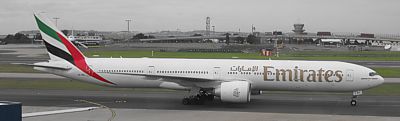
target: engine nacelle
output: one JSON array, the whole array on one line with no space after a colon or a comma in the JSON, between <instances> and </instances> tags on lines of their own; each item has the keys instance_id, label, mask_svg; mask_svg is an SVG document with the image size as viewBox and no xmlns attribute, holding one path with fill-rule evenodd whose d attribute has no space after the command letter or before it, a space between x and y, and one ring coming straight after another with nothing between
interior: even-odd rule
<instances>
[{"instance_id":1,"label":"engine nacelle","mask_svg":"<svg viewBox=\"0 0 400 121\"><path fill-rule=\"evenodd\" d=\"M216 88L214 91L215 95L220 97L222 102L230 102L241 103L245 103L250 101L251 85L249 82L243 81L233 81L231 82L222 82L219 88Z\"/></svg>"}]
</instances>

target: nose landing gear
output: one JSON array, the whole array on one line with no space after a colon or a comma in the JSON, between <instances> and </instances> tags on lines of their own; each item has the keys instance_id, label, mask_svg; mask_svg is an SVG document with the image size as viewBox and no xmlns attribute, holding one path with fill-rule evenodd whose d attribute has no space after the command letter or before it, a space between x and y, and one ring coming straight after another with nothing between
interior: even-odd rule
<instances>
[{"instance_id":1,"label":"nose landing gear","mask_svg":"<svg viewBox=\"0 0 400 121\"><path fill-rule=\"evenodd\" d=\"M353 94L351 102L350 101L351 106L356 106L357 105L357 101L356 98L360 95L362 95L362 91L361 90L359 91L353 91Z\"/></svg>"},{"instance_id":2,"label":"nose landing gear","mask_svg":"<svg viewBox=\"0 0 400 121\"><path fill-rule=\"evenodd\" d=\"M357 104L357 102L355 98L357 97L355 96L354 95L350 103L352 107L353 106L356 106Z\"/></svg>"}]
</instances>

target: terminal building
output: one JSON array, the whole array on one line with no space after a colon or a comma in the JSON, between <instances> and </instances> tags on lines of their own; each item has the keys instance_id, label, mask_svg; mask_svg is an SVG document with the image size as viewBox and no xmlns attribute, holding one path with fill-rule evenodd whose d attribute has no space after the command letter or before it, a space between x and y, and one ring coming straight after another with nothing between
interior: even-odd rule
<instances>
[{"instance_id":1,"label":"terminal building","mask_svg":"<svg viewBox=\"0 0 400 121\"><path fill-rule=\"evenodd\" d=\"M70 41L74 41L79 42L86 45L100 45L101 42L102 44L103 38L100 36L76 36L70 35L72 36L68 36L68 38Z\"/></svg>"}]
</instances>

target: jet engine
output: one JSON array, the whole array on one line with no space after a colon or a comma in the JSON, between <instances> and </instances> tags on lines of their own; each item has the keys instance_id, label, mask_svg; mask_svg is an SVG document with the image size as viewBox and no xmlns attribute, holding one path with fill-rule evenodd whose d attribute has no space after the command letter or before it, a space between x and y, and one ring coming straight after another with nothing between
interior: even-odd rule
<instances>
[{"instance_id":1,"label":"jet engine","mask_svg":"<svg viewBox=\"0 0 400 121\"><path fill-rule=\"evenodd\" d=\"M244 103L245 103L250 101L250 97L251 91L250 92L251 85L249 82L243 81L234 81L230 82L222 82L220 86L214 90L215 95L219 97L220 97L221 101L225 102Z\"/></svg>"},{"instance_id":2,"label":"jet engine","mask_svg":"<svg viewBox=\"0 0 400 121\"><path fill-rule=\"evenodd\" d=\"M251 90L251 95L259 95L263 94L263 91L261 90Z\"/></svg>"}]
</instances>

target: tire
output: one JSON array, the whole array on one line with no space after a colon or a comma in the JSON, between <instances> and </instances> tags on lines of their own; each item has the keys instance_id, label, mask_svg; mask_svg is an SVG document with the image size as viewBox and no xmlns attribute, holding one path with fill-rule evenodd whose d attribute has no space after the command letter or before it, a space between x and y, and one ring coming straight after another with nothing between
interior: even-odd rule
<instances>
[{"instance_id":1,"label":"tire","mask_svg":"<svg viewBox=\"0 0 400 121\"><path fill-rule=\"evenodd\" d=\"M190 105L190 99L189 98L185 98L182 100L182 104L185 105Z\"/></svg>"},{"instance_id":2,"label":"tire","mask_svg":"<svg viewBox=\"0 0 400 121\"><path fill-rule=\"evenodd\" d=\"M197 105L203 105L205 103L205 99L203 98L198 98L197 103Z\"/></svg>"},{"instance_id":3,"label":"tire","mask_svg":"<svg viewBox=\"0 0 400 121\"><path fill-rule=\"evenodd\" d=\"M207 100L209 101L213 101L214 99L214 95L207 95Z\"/></svg>"},{"instance_id":4,"label":"tire","mask_svg":"<svg viewBox=\"0 0 400 121\"><path fill-rule=\"evenodd\" d=\"M351 100L350 104L352 105L350 106L356 106L357 104L356 100Z\"/></svg>"}]
</instances>

